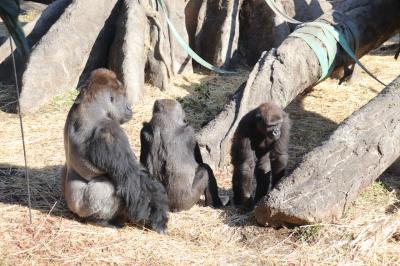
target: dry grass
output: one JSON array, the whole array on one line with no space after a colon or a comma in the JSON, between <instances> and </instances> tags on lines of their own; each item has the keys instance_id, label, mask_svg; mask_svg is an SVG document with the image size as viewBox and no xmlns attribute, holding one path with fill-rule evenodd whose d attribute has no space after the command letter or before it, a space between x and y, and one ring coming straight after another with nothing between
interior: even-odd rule
<instances>
[{"instance_id":1,"label":"dry grass","mask_svg":"<svg viewBox=\"0 0 400 266\"><path fill-rule=\"evenodd\" d=\"M62 132L66 115L76 93L71 91L42 108L40 112L24 117L28 163L30 169L33 209L33 224L29 224L27 203L26 184L23 173L23 158L18 119L16 115L0 112L0 237L0 265L85 264L160 264L165 265L188 264L293 264L297 265L314 264L322 265L341 264L395 265L400 263L400 215L398 211L400 194L400 171L388 171L357 200L338 224L322 224L291 229L276 230L257 226L252 216L230 207L220 210L197 206L188 211L170 214L169 234L163 236L130 225L118 230L78 222L69 212L60 196L59 187L59 173L64 161L63 140ZM336 80L328 80L315 87L311 92L296 99L287 109L294 121L292 142L290 148L291 168L299 161L301 156L324 140L337 126L344 119L375 96L383 88L362 72L357 80L350 84L338 85ZM134 119L124 126L129 136L134 152L138 154L140 145L138 137L142 122L149 119L154 100L160 98L179 98L188 113L188 120L197 128L214 115L242 81L246 79L246 72L242 71L240 75L232 77L198 74L177 78L167 93L148 86L142 101L136 105ZM393 59L394 49L367 56L362 60L374 73L387 83L399 75L400 63ZM218 183L227 194L230 190L230 172L228 168L217 170Z\"/></svg>"}]
</instances>

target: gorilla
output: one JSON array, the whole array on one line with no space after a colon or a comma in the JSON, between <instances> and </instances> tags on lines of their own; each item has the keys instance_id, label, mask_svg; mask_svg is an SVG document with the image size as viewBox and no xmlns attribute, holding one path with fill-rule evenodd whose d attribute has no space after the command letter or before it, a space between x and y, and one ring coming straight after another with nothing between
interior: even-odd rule
<instances>
[{"instance_id":1,"label":"gorilla","mask_svg":"<svg viewBox=\"0 0 400 266\"><path fill-rule=\"evenodd\" d=\"M119 226L127 220L133 222L143 224L160 233L164 233L167 229L168 213L168 199L165 189L160 182L150 178L148 171L140 164L130 147L127 136L120 125L132 119L132 110L126 95L126 89L116 77L115 73L106 69L97 69L92 72L86 86L81 90L69 112L64 129L64 141L66 160L62 178L63 192L68 208L78 216L104 225Z\"/></svg>"},{"instance_id":2,"label":"gorilla","mask_svg":"<svg viewBox=\"0 0 400 266\"><path fill-rule=\"evenodd\" d=\"M257 201L258 201L277 185L277 184L285 174L288 158L288 148L290 125L290 121L288 116L282 109L272 102L266 102L248 113L240 120L238 127L235 132L231 149L231 161L233 165L233 174L232 181L235 205L244 205L245 208L252 208ZM257 184L254 200L254 202L251 197L251 183L253 176L255 176Z\"/></svg>"},{"instance_id":3,"label":"gorilla","mask_svg":"<svg viewBox=\"0 0 400 266\"><path fill-rule=\"evenodd\" d=\"M153 115L150 123L144 123L141 133L141 148L140 161L149 171L151 175L165 186L169 199L169 207L171 211L178 211L190 209L195 204L199 201L201 195L205 194L205 204L220 208L223 204L218 194L218 189L216 180L211 167L203 162L198 144L196 140L193 128L184 122L185 114L180 104L176 100L163 99L155 101L153 108Z\"/></svg>"}]
</instances>

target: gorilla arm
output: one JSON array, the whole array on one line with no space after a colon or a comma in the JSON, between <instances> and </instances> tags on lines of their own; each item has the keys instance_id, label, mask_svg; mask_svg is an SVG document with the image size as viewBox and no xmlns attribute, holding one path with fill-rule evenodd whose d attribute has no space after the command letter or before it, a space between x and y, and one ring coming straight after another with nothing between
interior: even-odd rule
<instances>
[{"instance_id":1,"label":"gorilla arm","mask_svg":"<svg viewBox=\"0 0 400 266\"><path fill-rule=\"evenodd\" d=\"M271 164L272 176L272 180L273 182L272 187L275 187L285 174L289 156L288 155L288 145L289 141L290 129L291 125L290 120L287 114L284 114L283 121L281 127L281 135L279 139L275 141L274 145L270 153Z\"/></svg>"},{"instance_id":2,"label":"gorilla arm","mask_svg":"<svg viewBox=\"0 0 400 266\"><path fill-rule=\"evenodd\" d=\"M226 205L229 200L229 198L224 198L222 203L220 196L219 198L218 189L218 187L216 179L211 168L208 164L204 163L203 162L201 155L199 146L197 142L196 143L194 151L195 160L197 161L199 165L196 171L196 176L202 172L198 170L202 169L205 170L207 175L208 175L208 185L205 191L205 200L206 205L210 205L214 207L221 207L225 205Z\"/></svg>"},{"instance_id":3,"label":"gorilla arm","mask_svg":"<svg viewBox=\"0 0 400 266\"><path fill-rule=\"evenodd\" d=\"M101 170L107 173L116 186L116 192L124 201L126 205L129 217L135 221L151 220L153 229L159 232L166 230L168 205L168 201L165 190L161 184L149 178L148 173L144 167L138 162L130 147L127 137L119 125L113 121L104 121L95 129L92 136L89 140L87 147L87 155L92 164Z\"/></svg>"},{"instance_id":4,"label":"gorilla arm","mask_svg":"<svg viewBox=\"0 0 400 266\"><path fill-rule=\"evenodd\" d=\"M154 154L152 157L152 150L151 152L152 147L151 143L152 143L154 139L153 136L153 131L151 125L148 123L144 123L142 129L140 133L140 140L141 144L140 161L143 166L147 168L151 176L155 176L153 164L154 162Z\"/></svg>"},{"instance_id":5,"label":"gorilla arm","mask_svg":"<svg viewBox=\"0 0 400 266\"><path fill-rule=\"evenodd\" d=\"M232 144L231 151L231 157L233 166L233 170L232 183L234 195L234 203L238 205L244 204L247 207L252 205L251 193L252 191L251 182L254 175L255 168L256 164L256 156L254 151L252 150L250 137L249 138L238 133L236 133Z\"/></svg>"}]
</instances>

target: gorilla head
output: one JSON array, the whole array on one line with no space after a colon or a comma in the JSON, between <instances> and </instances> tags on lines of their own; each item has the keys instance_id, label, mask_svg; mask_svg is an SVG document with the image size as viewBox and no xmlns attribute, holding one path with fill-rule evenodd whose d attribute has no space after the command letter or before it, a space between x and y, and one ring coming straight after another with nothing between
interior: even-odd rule
<instances>
[{"instance_id":1,"label":"gorilla head","mask_svg":"<svg viewBox=\"0 0 400 266\"><path fill-rule=\"evenodd\" d=\"M269 102L268 104L264 104L260 105L258 109L256 109L256 127L258 132L265 137L276 140L280 139L282 123L285 116L283 110L273 103Z\"/></svg>"},{"instance_id":2,"label":"gorilla head","mask_svg":"<svg viewBox=\"0 0 400 266\"><path fill-rule=\"evenodd\" d=\"M86 87L82 89L80 94L77 99L86 106L88 112L92 112L97 113L97 116L106 116L113 120L122 124L130 120L133 114L131 106L126 93L126 89L123 85L117 78L114 72L104 69L98 69L92 72L88 83Z\"/></svg>"},{"instance_id":3,"label":"gorilla head","mask_svg":"<svg viewBox=\"0 0 400 266\"><path fill-rule=\"evenodd\" d=\"M185 124L184 120L185 118L185 113L182 107L177 101L169 99L163 99L159 100L156 100L153 107L153 118L162 116L166 122L168 121L170 122L166 124L168 125L177 127L178 126L184 126Z\"/></svg>"}]
</instances>

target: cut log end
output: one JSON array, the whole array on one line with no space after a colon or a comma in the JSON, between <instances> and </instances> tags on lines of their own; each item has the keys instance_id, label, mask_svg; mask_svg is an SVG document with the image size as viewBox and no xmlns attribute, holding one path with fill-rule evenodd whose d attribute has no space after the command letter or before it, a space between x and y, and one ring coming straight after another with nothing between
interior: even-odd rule
<instances>
[{"instance_id":1,"label":"cut log end","mask_svg":"<svg viewBox=\"0 0 400 266\"><path fill-rule=\"evenodd\" d=\"M255 217L258 224L264 226L268 226L276 228L279 228L283 226L288 227L293 227L299 225L305 225L310 223L303 219L290 215L288 215L283 212L270 208L266 207L263 202L262 204L257 205L253 212Z\"/></svg>"}]
</instances>

